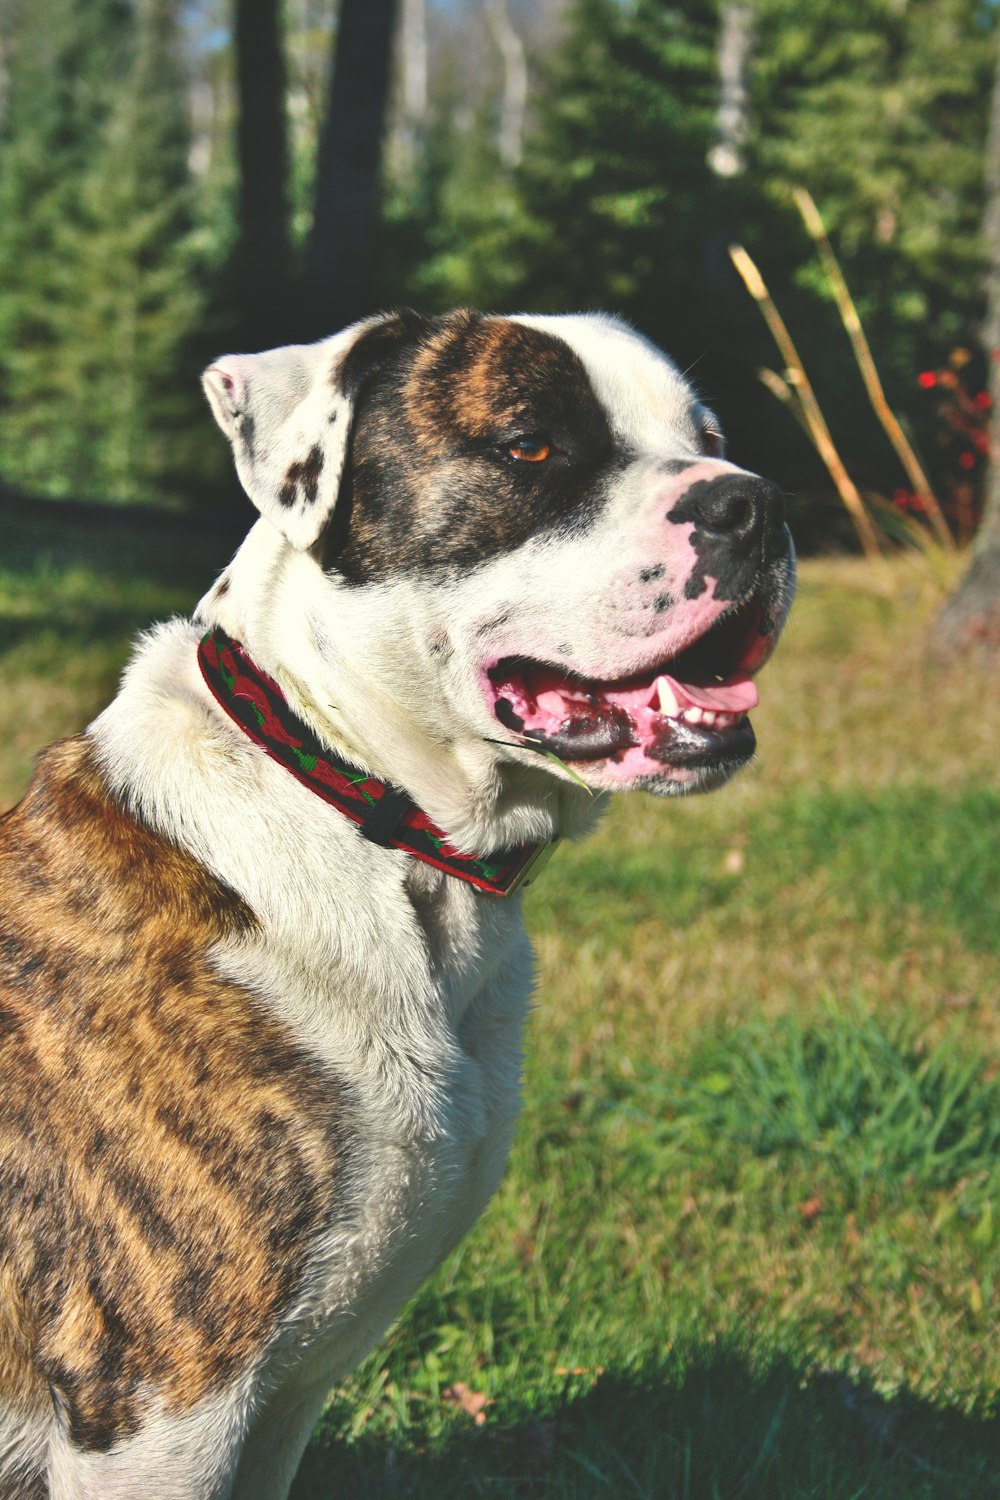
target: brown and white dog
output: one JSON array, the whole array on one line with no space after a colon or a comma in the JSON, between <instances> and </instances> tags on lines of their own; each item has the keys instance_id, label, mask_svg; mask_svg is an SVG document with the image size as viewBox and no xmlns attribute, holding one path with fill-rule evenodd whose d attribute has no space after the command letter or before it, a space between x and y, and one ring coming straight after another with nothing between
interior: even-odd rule
<instances>
[{"instance_id":1,"label":"brown and white dog","mask_svg":"<svg viewBox=\"0 0 1000 1500\"><path fill-rule=\"evenodd\" d=\"M770 653L791 601L794 562L777 489L725 460L713 419L669 360L619 322L600 316L502 318L462 312L431 320L407 313L375 318L315 345L222 359L205 374L207 394L261 518L191 621L175 620L144 637L115 700L84 734L46 751L26 797L0 827L0 1498L64 1500L282 1500L330 1385L374 1344L404 1301L472 1225L498 1184L514 1126L531 961L516 895L504 901L461 873L463 855L489 881L514 847L531 849L590 825L602 792L634 788L671 796L717 787L752 756L753 675ZM330 762L364 804L346 813L316 779ZM424 842L421 856L395 837L405 818Z\"/></svg>"}]
</instances>

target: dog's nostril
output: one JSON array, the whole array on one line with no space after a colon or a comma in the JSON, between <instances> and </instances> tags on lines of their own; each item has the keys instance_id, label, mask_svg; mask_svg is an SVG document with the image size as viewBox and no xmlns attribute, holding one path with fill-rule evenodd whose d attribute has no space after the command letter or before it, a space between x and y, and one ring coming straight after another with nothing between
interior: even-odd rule
<instances>
[{"instance_id":1,"label":"dog's nostril","mask_svg":"<svg viewBox=\"0 0 1000 1500\"><path fill-rule=\"evenodd\" d=\"M753 507L749 498L743 490L732 490L727 493L715 495L703 508L703 524L718 530L733 530L742 529L753 520Z\"/></svg>"},{"instance_id":2,"label":"dog's nostril","mask_svg":"<svg viewBox=\"0 0 1000 1500\"><path fill-rule=\"evenodd\" d=\"M778 486L757 476L731 474L710 482L693 485L686 498L688 518L704 529L748 539L759 535L760 531L780 523L783 512L783 496Z\"/></svg>"}]
</instances>

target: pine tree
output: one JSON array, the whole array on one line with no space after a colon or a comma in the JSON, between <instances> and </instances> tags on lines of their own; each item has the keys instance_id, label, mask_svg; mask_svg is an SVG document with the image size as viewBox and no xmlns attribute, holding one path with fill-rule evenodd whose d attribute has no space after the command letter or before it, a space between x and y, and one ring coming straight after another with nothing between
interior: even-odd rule
<instances>
[{"instance_id":1,"label":"pine tree","mask_svg":"<svg viewBox=\"0 0 1000 1500\"><path fill-rule=\"evenodd\" d=\"M986 131L992 51L987 41L993 20L978 0L816 0L805 13L795 0L759 0L759 59L756 71L757 166L772 197L786 194L789 186L806 185L821 207L844 262L872 343L891 354L899 374L913 377L932 347L939 356L953 343L968 341L981 311L982 154ZM814 276L810 263L799 279Z\"/></svg>"},{"instance_id":2,"label":"pine tree","mask_svg":"<svg viewBox=\"0 0 1000 1500\"><path fill-rule=\"evenodd\" d=\"M130 33L130 13L124 0L57 0L41 7L24 0L16 16L0 154L0 470L7 479L33 489L67 493L80 475L85 483L92 475L92 433L76 404L79 394L65 360L65 327L79 297L77 250L83 217L82 183L110 111L114 90L109 83L125 64Z\"/></svg>"},{"instance_id":3,"label":"pine tree","mask_svg":"<svg viewBox=\"0 0 1000 1500\"><path fill-rule=\"evenodd\" d=\"M502 301L526 297L532 307L610 306L639 318L654 336L669 330L681 343L691 322L692 290L703 278L711 215L711 185L705 164L714 122L716 6L703 0L681 6L642 0L627 8L608 0L578 0L570 14L567 41L544 86L537 127L528 142L517 184L518 212L508 234L499 233L490 264Z\"/></svg>"},{"instance_id":4,"label":"pine tree","mask_svg":"<svg viewBox=\"0 0 1000 1500\"><path fill-rule=\"evenodd\" d=\"M25 6L20 17L0 171L0 461L4 477L33 491L112 499L159 498L179 491L183 471L194 463L189 434L198 411L197 360L184 355L200 316L199 276L193 263L186 78L179 53L175 0L141 0L135 10L117 0L54 0L46 7Z\"/></svg>"},{"instance_id":5,"label":"pine tree","mask_svg":"<svg viewBox=\"0 0 1000 1500\"><path fill-rule=\"evenodd\" d=\"M78 255L80 298L65 323L66 361L95 426L94 481L105 498L120 500L181 494L186 473L198 466L192 445L200 428L201 403L197 383L198 360L190 348L203 311L205 268L198 263L194 237L194 208L188 165L190 142L186 83L177 27L177 0L140 0L136 13L133 57L82 185L83 215Z\"/></svg>"}]
</instances>

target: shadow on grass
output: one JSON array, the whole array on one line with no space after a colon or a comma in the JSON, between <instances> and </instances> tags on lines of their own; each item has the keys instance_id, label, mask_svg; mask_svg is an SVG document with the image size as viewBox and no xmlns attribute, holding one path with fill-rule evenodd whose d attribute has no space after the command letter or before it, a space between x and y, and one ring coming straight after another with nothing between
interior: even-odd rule
<instances>
[{"instance_id":1,"label":"shadow on grass","mask_svg":"<svg viewBox=\"0 0 1000 1500\"><path fill-rule=\"evenodd\" d=\"M36 502L13 502L0 499L0 650L9 651L42 636L57 644L98 644L126 639L158 618L193 605L229 559L242 534L235 526L141 507L122 508ZM245 532L253 519L248 505Z\"/></svg>"},{"instance_id":2,"label":"shadow on grass","mask_svg":"<svg viewBox=\"0 0 1000 1500\"><path fill-rule=\"evenodd\" d=\"M938 1409L909 1397L887 1400L839 1374L822 1372L808 1378L783 1358L759 1374L740 1356L722 1352L687 1370L680 1380L658 1371L629 1378L605 1376L591 1389L534 1419L503 1427L494 1421L451 1437L435 1452L397 1448L382 1439L363 1439L350 1446L335 1442L339 1409L334 1405L308 1451L292 1493L293 1500L320 1500L363 1495L369 1500L442 1497L631 1497L664 1500L897 1500L981 1500L1000 1491L1000 1423Z\"/></svg>"},{"instance_id":3,"label":"shadow on grass","mask_svg":"<svg viewBox=\"0 0 1000 1500\"><path fill-rule=\"evenodd\" d=\"M81 565L117 575L132 573L171 585L198 579L205 567L220 569L256 519L248 501L245 517L199 517L142 506L123 507L6 499L0 496L0 561L5 572L31 574L43 562L56 570Z\"/></svg>"}]
</instances>

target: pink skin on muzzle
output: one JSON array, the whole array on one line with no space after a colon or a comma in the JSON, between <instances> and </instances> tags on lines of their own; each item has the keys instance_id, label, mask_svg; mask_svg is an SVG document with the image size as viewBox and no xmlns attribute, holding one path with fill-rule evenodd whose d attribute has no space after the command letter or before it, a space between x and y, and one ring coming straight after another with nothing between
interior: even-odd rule
<instances>
[{"instance_id":1,"label":"pink skin on muzzle","mask_svg":"<svg viewBox=\"0 0 1000 1500\"><path fill-rule=\"evenodd\" d=\"M762 633L760 608L717 597L718 580L700 572L692 522L663 522L667 513L692 484L733 472L733 466L711 459L693 466L667 485L658 484L631 548L634 563L614 570L607 607L600 612L604 630L587 629L583 660L557 663L558 645L520 638L495 643L482 677L484 696L513 742L549 748L582 772L591 784L612 788L652 779L694 784L704 779L704 769L691 765L692 755L724 756L729 743L753 741L746 716L760 701L752 677L772 652L776 636ZM685 597L685 587L696 574L702 589L692 598Z\"/></svg>"}]
</instances>

